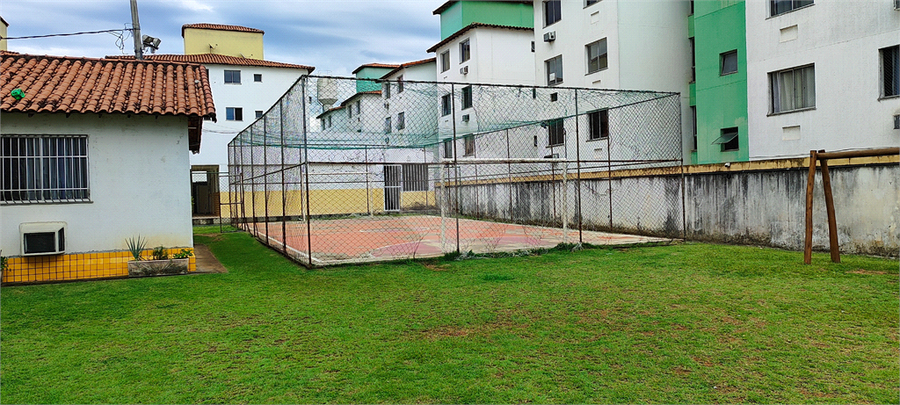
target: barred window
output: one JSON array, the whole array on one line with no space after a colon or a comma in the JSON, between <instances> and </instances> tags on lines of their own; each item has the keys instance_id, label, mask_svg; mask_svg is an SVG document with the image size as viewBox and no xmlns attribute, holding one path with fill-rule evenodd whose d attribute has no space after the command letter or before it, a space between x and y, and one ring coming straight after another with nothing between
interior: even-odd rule
<instances>
[{"instance_id":1,"label":"barred window","mask_svg":"<svg viewBox=\"0 0 900 405\"><path fill-rule=\"evenodd\" d=\"M0 202L5 204L22 203L44 203L89 201L87 136L5 135L0 138L0 178L2 178L2 189L0 189Z\"/></svg>"},{"instance_id":2,"label":"barred window","mask_svg":"<svg viewBox=\"0 0 900 405\"><path fill-rule=\"evenodd\" d=\"M550 146L561 145L563 144L565 139L564 132L564 124L562 119L550 120L547 124L548 132L548 143Z\"/></svg>"},{"instance_id":3,"label":"barred window","mask_svg":"<svg viewBox=\"0 0 900 405\"><path fill-rule=\"evenodd\" d=\"M427 165L425 164L402 164L403 186L403 191L428 191L429 187Z\"/></svg>"}]
</instances>

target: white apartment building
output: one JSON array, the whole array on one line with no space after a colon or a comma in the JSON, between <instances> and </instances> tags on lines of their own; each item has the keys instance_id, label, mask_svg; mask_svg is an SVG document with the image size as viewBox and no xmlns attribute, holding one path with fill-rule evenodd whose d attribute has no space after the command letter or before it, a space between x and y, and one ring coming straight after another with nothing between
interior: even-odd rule
<instances>
[{"instance_id":1,"label":"white apartment building","mask_svg":"<svg viewBox=\"0 0 900 405\"><path fill-rule=\"evenodd\" d=\"M688 85L691 80L691 51L688 36L687 16L691 13L689 1L578 0L534 0L534 58L535 84L549 86L581 87L624 90L645 90L681 93L683 148L685 159L689 159L692 143L690 125L689 90Z\"/></svg>"},{"instance_id":2,"label":"white apartment building","mask_svg":"<svg viewBox=\"0 0 900 405\"><path fill-rule=\"evenodd\" d=\"M749 151L751 160L799 156L808 156L810 150L824 149L830 151L897 146L900 142L900 125L897 121L900 114L900 93L898 89L898 46L900 42L900 11L893 0L862 0L850 2L794 0L776 2L748 1L746 5Z\"/></svg>"}]
</instances>

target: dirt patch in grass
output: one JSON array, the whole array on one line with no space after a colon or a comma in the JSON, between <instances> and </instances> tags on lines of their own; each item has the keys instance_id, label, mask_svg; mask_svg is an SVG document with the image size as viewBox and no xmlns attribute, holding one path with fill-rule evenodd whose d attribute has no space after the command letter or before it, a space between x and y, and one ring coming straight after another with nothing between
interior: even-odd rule
<instances>
[{"instance_id":1,"label":"dirt patch in grass","mask_svg":"<svg viewBox=\"0 0 900 405\"><path fill-rule=\"evenodd\" d=\"M848 273L856 274L869 275L884 275L888 274L887 272L883 271L874 271L862 269L856 269L858 270L849 271Z\"/></svg>"},{"instance_id":2,"label":"dirt patch in grass","mask_svg":"<svg viewBox=\"0 0 900 405\"><path fill-rule=\"evenodd\" d=\"M461 328L450 326L445 326L424 330L422 332L423 336L424 336L430 340L435 340L440 338L451 337L461 337L468 336L472 331L467 328Z\"/></svg>"},{"instance_id":3,"label":"dirt patch in grass","mask_svg":"<svg viewBox=\"0 0 900 405\"><path fill-rule=\"evenodd\" d=\"M423 266L433 271L437 272L448 271L451 267L447 264L439 264L423 263Z\"/></svg>"}]
</instances>

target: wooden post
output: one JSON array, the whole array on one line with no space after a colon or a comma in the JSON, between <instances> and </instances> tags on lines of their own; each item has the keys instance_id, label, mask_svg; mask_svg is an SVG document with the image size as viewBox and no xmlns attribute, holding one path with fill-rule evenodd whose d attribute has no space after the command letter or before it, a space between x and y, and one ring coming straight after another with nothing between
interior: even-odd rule
<instances>
[{"instance_id":1,"label":"wooden post","mask_svg":"<svg viewBox=\"0 0 900 405\"><path fill-rule=\"evenodd\" d=\"M835 263L840 263L840 257L837 233L835 211L830 176L827 163L827 159L822 159L820 164L822 172L823 184L827 215L828 219L829 237L831 260ZM824 153L824 150L819 151Z\"/></svg>"},{"instance_id":2,"label":"wooden post","mask_svg":"<svg viewBox=\"0 0 900 405\"><path fill-rule=\"evenodd\" d=\"M813 224L813 194L816 169L817 152L814 150L810 152L810 163L806 195L806 219L805 217L806 227L804 253L804 264L811 264Z\"/></svg>"}]
</instances>

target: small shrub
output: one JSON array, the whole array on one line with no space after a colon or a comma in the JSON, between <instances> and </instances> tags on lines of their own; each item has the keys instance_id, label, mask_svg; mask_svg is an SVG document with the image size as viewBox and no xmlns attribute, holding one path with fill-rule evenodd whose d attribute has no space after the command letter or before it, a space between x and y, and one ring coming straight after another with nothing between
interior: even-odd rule
<instances>
[{"instance_id":1,"label":"small shrub","mask_svg":"<svg viewBox=\"0 0 900 405\"><path fill-rule=\"evenodd\" d=\"M132 255L135 261L143 260L141 255L146 246L146 239L143 239L139 234L136 239L134 237L126 239L126 244L129 251Z\"/></svg>"},{"instance_id":2,"label":"small shrub","mask_svg":"<svg viewBox=\"0 0 900 405\"><path fill-rule=\"evenodd\" d=\"M193 254L192 249L180 249L182 250L178 253L173 254L172 257L174 259L184 259L193 256Z\"/></svg>"},{"instance_id":3,"label":"small shrub","mask_svg":"<svg viewBox=\"0 0 900 405\"><path fill-rule=\"evenodd\" d=\"M154 248L152 252L153 261L154 260L168 260L169 256L166 250L163 246L159 246L155 248Z\"/></svg>"}]
</instances>

